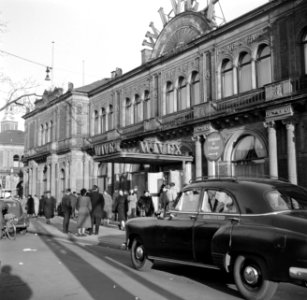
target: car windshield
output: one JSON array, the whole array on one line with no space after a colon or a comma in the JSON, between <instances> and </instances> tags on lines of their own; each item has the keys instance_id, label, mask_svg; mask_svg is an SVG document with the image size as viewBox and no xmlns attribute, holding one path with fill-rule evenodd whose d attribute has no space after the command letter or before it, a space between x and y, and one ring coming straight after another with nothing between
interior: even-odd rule
<instances>
[{"instance_id":1,"label":"car windshield","mask_svg":"<svg viewBox=\"0 0 307 300\"><path fill-rule=\"evenodd\" d=\"M306 210L307 208L307 192L303 189L298 188L294 187L282 187L284 188L279 187L278 189L272 190L266 193L265 196L266 199L273 211L298 210L302 210L300 209Z\"/></svg>"}]
</instances>

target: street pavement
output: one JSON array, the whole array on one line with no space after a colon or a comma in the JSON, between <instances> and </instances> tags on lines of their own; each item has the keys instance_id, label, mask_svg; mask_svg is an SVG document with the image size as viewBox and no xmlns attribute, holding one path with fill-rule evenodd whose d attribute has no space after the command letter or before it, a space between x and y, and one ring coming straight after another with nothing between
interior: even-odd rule
<instances>
[{"instance_id":1,"label":"street pavement","mask_svg":"<svg viewBox=\"0 0 307 300\"><path fill-rule=\"evenodd\" d=\"M57 238L64 239L75 242L79 244L88 245L100 245L118 249L121 249L122 245L125 241L125 231L119 230L117 223L112 221L107 225L101 225L99 231L99 235L87 235L83 237L76 236L77 230L77 223L75 219L70 219L69 229L69 233L63 233L63 217L55 216L51 221L51 223L47 225L44 217L38 217L35 221L31 222L28 231L33 233L37 233L37 226L35 226L36 221L41 226L52 236Z\"/></svg>"}]
</instances>

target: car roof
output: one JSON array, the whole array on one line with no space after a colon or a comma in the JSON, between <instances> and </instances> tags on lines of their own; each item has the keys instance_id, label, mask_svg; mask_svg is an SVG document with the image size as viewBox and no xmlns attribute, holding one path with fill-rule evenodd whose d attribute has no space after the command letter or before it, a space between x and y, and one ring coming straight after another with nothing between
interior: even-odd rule
<instances>
[{"instance_id":1,"label":"car roof","mask_svg":"<svg viewBox=\"0 0 307 300\"><path fill-rule=\"evenodd\" d=\"M203 180L195 181L186 186L183 190L191 188L203 188L220 189L228 192L235 197L241 213L245 214L256 213L266 213L272 210L271 209L266 201L264 201L264 193L273 189L277 189L280 187L292 187L296 186L288 182L279 180L263 178L234 178L215 178Z\"/></svg>"}]
</instances>

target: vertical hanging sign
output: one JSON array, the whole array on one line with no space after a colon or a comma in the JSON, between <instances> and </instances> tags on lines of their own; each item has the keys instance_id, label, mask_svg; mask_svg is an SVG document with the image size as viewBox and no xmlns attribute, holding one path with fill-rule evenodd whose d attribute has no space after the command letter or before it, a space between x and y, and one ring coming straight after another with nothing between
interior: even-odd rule
<instances>
[{"instance_id":1,"label":"vertical hanging sign","mask_svg":"<svg viewBox=\"0 0 307 300\"><path fill-rule=\"evenodd\" d=\"M204 153L206 157L209 161L216 161L220 158L223 153L224 149L224 142L223 138L219 132L212 132L214 133L210 133L207 137L204 146Z\"/></svg>"}]
</instances>

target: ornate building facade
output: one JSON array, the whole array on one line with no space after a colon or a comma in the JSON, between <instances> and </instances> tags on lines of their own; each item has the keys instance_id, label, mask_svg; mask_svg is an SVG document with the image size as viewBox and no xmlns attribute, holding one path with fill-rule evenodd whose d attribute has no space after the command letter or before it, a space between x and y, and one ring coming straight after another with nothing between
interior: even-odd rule
<instances>
[{"instance_id":1,"label":"ornate building facade","mask_svg":"<svg viewBox=\"0 0 307 300\"><path fill-rule=\"evenodd\" d=\"M30 193L41 193L48 188L58 198L66 186L75 190L95 184L112 192L119 188L128 189L137 185L140 191L147 189L155 195L162 182L175 182L179 188L194 178L205 176L256 176L281 177L307 187L307 180L303 166L307 166L306 128L307 54L307 1L274 0L222 26L216 26L212 13L214 0L205 10L198 11L198 1L173 1L171 14L166 14L161 7L159 11L163 25L161 32L151 23L143 44L147 48L142 50L142 65L124 74L117 68L111 77L77 89L70 88L66 93L46 92L45 96L37 102L34 110L24 116L26 129L25 157L27 185Z\"/></svg>"}]
</instances>

